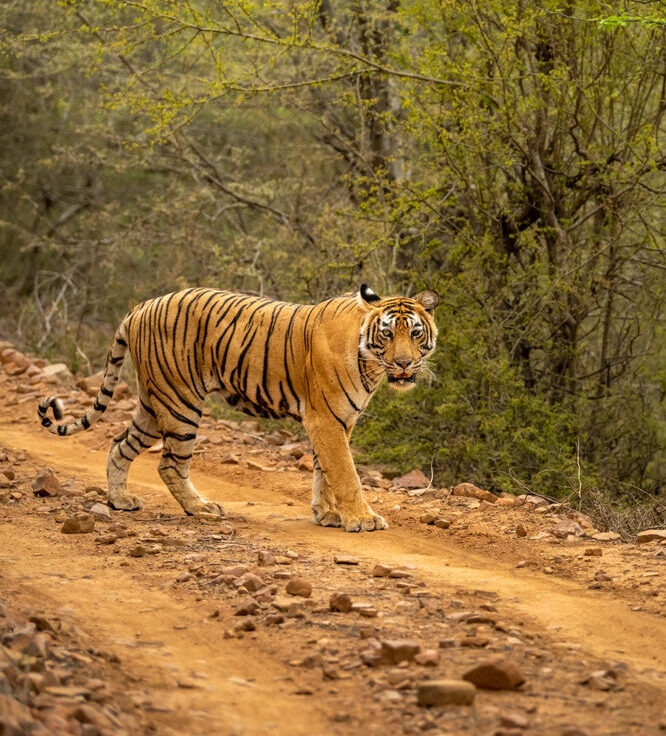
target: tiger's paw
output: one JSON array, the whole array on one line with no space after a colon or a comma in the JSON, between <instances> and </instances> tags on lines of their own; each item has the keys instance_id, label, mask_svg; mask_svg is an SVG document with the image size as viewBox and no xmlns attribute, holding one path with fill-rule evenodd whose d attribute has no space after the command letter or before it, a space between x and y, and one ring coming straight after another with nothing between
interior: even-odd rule
<instances>
[{"instance_id":1,"label":"tiger's paw","mask_svg":"<svg viewBox=\"0 0 666 736\"><path fill-rule=\"evenodd\" d=\"M121 495L109 496L108 495L107 500L110 507L116 510L133 511L142 509L144 505L144 501L140 497L128 494L119 494Z\"/></svg>"},{"instance_id":2,"label":"tiger's paw","mask_svg":"<svg viewBox=\"0 0 666 736\"><path fill-rule=\"evenodd\" d=\"M359 516L350 516L342 518L342 524L346 532L355 532L368 531L383 530L388 528L388 524L383 517L371 511L369 513Z\"/></svg>"},{"instance_id":3,"label":"tiger's paw","mask_svg":"<svg viewBox=\"0 0 666 736\"><path fill-rule=\"evenodd\" d=\"M193 516L201 518L212 518L223 517L225 514L223 507L215 502L208 502L200 499L198 502L193 503L186 508L185 513L189 516Z\"/></svg>"},{"instance_id":4,"label":"tiger's paw","mask_svg":"<svg viewBox=\"0 0 666 736\"><path fill-rule=\"evenodd\" d=\"M342 523L340 515L337 512L327 511L323 513L313 513L313 523L326 527L341 527Z\"/></svg>"}]
</instances>

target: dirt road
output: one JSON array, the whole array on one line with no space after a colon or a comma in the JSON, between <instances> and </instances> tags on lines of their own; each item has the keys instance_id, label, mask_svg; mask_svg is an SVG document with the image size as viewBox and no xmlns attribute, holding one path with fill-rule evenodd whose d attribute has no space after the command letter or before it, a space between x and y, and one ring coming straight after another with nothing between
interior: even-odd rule
<instances>
[{"instance_id":1,"label":"dirt road","mask_svg":"<svg viewBox=\"0 0 666 736\"><path fill-rule=\"evenodd\" d=\"M393 733L470 734L575 734L651 734L664 733L666 606L662 546L601 543L585 538L563 540L546 533L562 516L561 509L538 514L527 507L495 507L468 498L410 496L405 492L369 487L366 492L392 525L386 532L358 535L313 526L308 518L309 477L284 450L294 439L265 435L248 424L235 426L207 420L191 476L202 494L226 506L224 522L184 518L156 474L157 456L148 452L135 462L130 475L132 490L145 499L145 509L132 515L116 512L90 534L62 535L62 518L102 500L92 488L104 487L107 438L126 417L122 412L86 435L63 439L44 433L33 419L34 396L13 394L19 379L0 376L0 392L11 404L1 410L0 447L8 456L1 468L12 468L11 495L0 508L0 598L58 622L58 631L83 647L112 653L117 662L101 671L117 714L116 732L137 733L247 735ZM513 691L478 690L474 705L427 709L417 706L415 684L423 679L458 678L479 662L498 657L511 659L522 671L526 683ZM380 641L414 639L425 656L402 664L371 666ZM65 487L65 495L34 499L29 483L43 466L50 466ZM312 583L311 597L287 597L284 584L296 576ZM347 592L358 606L348 613L330 611L329 596ZM426 510L448 517L450 528L439 528L418 521ZM70 408L73 413L90 399L73 391ZM375 577L375 564L399 571L394 577ZM357 564L335 564L334 555L353 555ZM250 597L255 603L248 615L237 614ZM519 523L526 527L525 538L514 534ZM98 543L103 536L117 536L110 545Z\"/></svg>"}]
</instances>

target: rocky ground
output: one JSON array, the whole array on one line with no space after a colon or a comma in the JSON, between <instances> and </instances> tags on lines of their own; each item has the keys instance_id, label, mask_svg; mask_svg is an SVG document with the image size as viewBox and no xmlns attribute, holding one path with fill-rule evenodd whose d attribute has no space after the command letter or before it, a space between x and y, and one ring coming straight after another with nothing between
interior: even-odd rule
<instances>
[{"instance_id":1,"label":"rocky ground","mask_svg":"<svg viewBox=\"0 0 666 736\"><path fill-rule=\"evenodd\" d=\"M91 431L63 440L40 429L35 404L45 393L61 395L71 416L78 416L92 401L98 377L76 380L63 367L32 359L3 344L0 355L0 734L212 734L246 736L257 734L458 734L587 736L666 733L665 531L652 530L627 543L566 507L531 496L498 498L465 482L453 489L435 489L419 470L392 480L367 467L361 470L367 496L392 525L387 532L358 535L313 526L309 520L311 456L307 444L285 429L266 434L253 422L203 421L191 474L202 495L224 504L228 514L222 521L185 518L156 475L157 454L147 452L136 461L130 475L132 490L147 500L144 510L129 514L108 509L103 490L108 439L121 430L136 405L128 386L120 386L109 413Z\"/></svg>"}]
</instances>

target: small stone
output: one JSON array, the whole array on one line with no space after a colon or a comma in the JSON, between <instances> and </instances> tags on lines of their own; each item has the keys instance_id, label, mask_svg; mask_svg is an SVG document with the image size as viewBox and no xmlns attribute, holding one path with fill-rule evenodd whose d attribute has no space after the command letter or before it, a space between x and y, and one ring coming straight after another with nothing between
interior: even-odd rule
<instances>
[{"instance_id":1,"label":"small stone","mask_svg":"<svg viewBox=\"0 0 666 736\"><path fill-rule=\"evenodd\" d=\"M139 543L137 543L131 548L129 553L131 557L135 558L139 558L144 556L147 554L147 550L145 546Z\"/></svg>"},{"instance_id":2,"label":"small stone","mask_svg":"<svg viewBox=\"0 0 666 736\"><path fill-rule=\"evenodd\" d=\"M60 379L64 379L71 378L72 375L68 367L63 363L56 363L45 366L42 370L42 376L56 376Z\"/></svg>"},{"instance_id":3,"label":"small stone","mask_svg":"<svg viewBox=\"0 0 666 736\"><path fill-rule=\"evenodd\" d=\"M255 592L264 586L264 582L260 576L248 572L235 579L235 585L238 587L245 587L246 590L250 592Z\"/></svg>"},{"instance_id":4,"label":"small stone","mask_svg":"<svg viewBox=\"0 0 666 736\"><path fill-rule=\"evenodd\" d=\"M372 571L372 577L389 577L392 569L390 566L385 565L377 563L374 567Z\"/></svg>"},{"instance_id":5,"label":"small stone","mask_svg":"<svg viewBox=\"0 0 666 736\"><path fill-rule=\"evenodd\" d=\"M444 517L440 517L435 520L434 525L439 528L444 529L448 529L451 525L452 521Z\"/></svg>"},{"instance_id":6,"label":"small stone","mask_svg":"<svg viewBox=\"0 0 666 736\"><path fill-rule=\"evenodd\" d=\"M351 597L346 593L336 592L331 595L329 602L329 607L331 611L346 613L351 612L352 604Z\"/></svg>"},{"instance_id":7,"label":"small stone","mask_svg":"<svg viewBox=\"0 0 666 736\"><path fill-rule=\"evenodd\" d=\"M601 532L592 535L592 539L599 541L617 541L621 539L621 535L616 532Z\"/></svg>"},{"instance_id":8,"label":"small stone","mask_svg":"<svg viewBox=\"0 0 666 736\"><path fill-rule=\"evenodd\" d=\"M256 625L254 621L250 618L246 618L240 622L234 627L235 631L248 632L256 630Z\"/></svg>"},{"instance_id":9,"label":"small stone","mask_svg":"<svg viewBox=\"0 0 666 736\"><path fill-rule=\"evenodd\" d=\"M439 651L432 649L428 649L418 653L414 657L414 661L417 665L425 667L436 667L439 663Z\"/></svg>"},{"instance_id":10,"label":"small stone","mask_svg":"<svg viewBox=\"0 0 666 736\"><path fill-rule=\"evenodd\" d=\"M421 649L419 644L412 640L384 640L380 642L381 648L379 653L380 663L388 665L396 665L403 661L407 662L412 661Z\"/></svg>"},{"instance_id":11,"label":"small stone","mask_svg":"<svg viewBox=\"0 0 666 736\"><path fill-rule=\"evenodd\" d=\"M515 504L515 498L511 496L503 496L496 499L495 505L499 507L512 508Z\"/></svg>"},{"instance_id":12,"label":"small stone","mask_svg":"<svg viewBox=\"0 0 666 736\"><path fill-rule=\"evenodd\" d=\"M602 555L602 549L600 548L586 548L584 551L584 555L586 556L601 557Z\"/></svg>"},{"instance_id":13,"label":"small stone","mask_svg":"<svg viewBox=\"0 0 666 736\"><path fill-rule=\"evenodd\" d=\"M91 514L84 512L77 512L66 519L61 529L62 534L78 534L89 533L94 530L95 520Z\"/></svg>"},{"instance_id":14,"label":"small stone","mask_svg":"<svg viewBox=\"0 0 666 736\"><path fill-rule=\"evenodd\" d=\"M115 543L118 539L117 535L113 534L101 534L96 537L95 542L102 545L111 545Z\"/></svg>"},{"instance_id":15,"label":"small stone","mask_svg":"<svg viewBox=\"0 0 666 736\"><path fill-rule=\"evenodd\" d=\"M391 578L400 579L412 577L412 573L410 571L400 568L395 568L390 570L389 577Z\"/></svg>"},{"instance_id":16,"label":"small stone","mask_svg":"<svg viewBox=\"0 0 666 736\"><path fill-rule=\"evenodd\" d=\"M648 543L654 541L666 541L666 529L651 529L642 531L637 534L637 542L639 545Z\"/></svg>"},{"instance_id":17,"label":"small stone","mask_svg":"<svg viewBox=\"0 0 666 736\"><path fill-rule=\"evenodd\" d=\"M257 562L259 566L271 566L275 565L275 555L269 551L261 550L257 554Z\"/></svg>"},{"instance_id":18,"label":"small stone","mask_svg":"<svg viewBox=\"0 0 666 736\"><path fill-rule=\"evenodd\" d=\"M520 538L523 538L527 536L527 531L524 525L520 523L516 525L515 532L516 536Z\"/></svg>"},{"instance_id":19,"label":"small stone","mask_svg":"<svg viewBox=\"0 0 666 736\"><path fill-rule=\"evenodd\" d=\"M410 489L420 489L429 485L430 480L421 470L415 469L408 473L393 480L393 485L403 488Z\"/></svg>"},{"instance_id":20,"label":"small stone","mask_svg":"<svg viewBox=\"0 0 666 736\"><path fill-rule=\"evenodd\" d=\"M529 721L524 715L516 713L502 713L499 717L501 726L508 728L525 729L529 726Z\"/></svg>"},{"instance_id":21,"label":"small stone","mask_svg":"<svg viewBox=\"0 0 666 736\"><path fill-rule=\"evenodd\" d=\"M250 597L247 597L241 601L235 610L234 613L235 616L250 616L256 614L260 610L260 606L257 601Z\"/></svg>"},{"instance_id":22,"label":"small stone","mask_svg":"<svg viewBox=\"0 0 666 736\"><path fill-rule=\"evenodd\" d=\"M279 625L285 622L285 617L281 614L268 614L264 620L265 625Z\"/></svg>"},{"instance_id":23,"label":"small stone","mask_svg":"<svg viewBox=\"0 0 666 736\"><path fill-rule=\"evenodd\" d=\"M463 679L481 688L495 690L513 690L524 682L524 678L517 664L509 660L504 659L486 660L469 670L463 675Z\"/></svg>"},{"instance_id":24,"label":"small stone","mask_svg":"<svg viewBox=\"0 0 666 736\"><path fill-rule=\"evenodd\" d=\"M291 595L305 598L309 598L312 593L312 586L310 582L302 578L294 578L289 580L286 586L286 592Z\"/></svg>"},{"instance_id":25,"label":"small stone","mask_svg":"<svg viewBox=\"0 0 666 736\"><path fill-rule=\"evenodd\" d=\"M417 702L420 707L439 707L449 705L471 705L474 701L476 693L476 689L473 684L464 681L456 680L435 680L431 681L425 681L417 683Z\"/></svg>"},{"instance_id":26,"label":"small stone","mask_svg":"<svg viewBox=\"0 0 666 736\"><path fill-rule=\"evenodd\" d=\"M486 501L493 504L497 501L497 497L488 491L481 489L470 483L461 483L454 488L452 492L452 496L459 496L478 499L479 500Z\"/></svg>"},{"instance_id":27,"label":"small stone","mask_svg":"<svg viewBox=\"0 0 666 736\"><path fill-rule=\"evenodd\" d=\"M437 516L432 513L428 512L421 515L419 519L420 522L427 525L433 525Z\"/></svg>"},{"instance_id":28,"label":"small stone","mask_svg":"<svg viewBox=\"0 0 666 736\"><path fill-rule=\"evenodd\" d=\"M297 468L304 471L309 472L314 472L314 463L313 456L309 454L304 454L297 462Z\"/></svg>"},{"instance_id":29,"label":"small stone","mask_svg":"<svg viewBox=\"0 0 666 736\"><path fill-rule=\"evenodd\" d=\"M554 536L560 539L565 539L570 535L577 537L583 535L584 531L581 525L574 521L570 520L563 520L550 530Z\"/></svg>"},{"instance_id":30,"label":"small stone","mask_svg":"<svg viewBox=\"0 0 666 736\"><path fill-rule=\"evenodd\" d=\"M460 647L481 648L486 647L490 641L488 637L478 636L470 636L463 638L460 642Z\"/></svg>"},{"instance_id":31,"label":"small stone","mask_svg":"<svg viewBox=\"0 0 666 736\"><path fill-rule=\"evenodd\" d=\"M335 555L334 560L335 564L342 565L354 566L359 565L360 560L355 557L347 555Z\"/></svg>"},{"instance_id":32,"label":"small stone","mask_svg":"<svg viewBox=\"0 0 666 736\"><path fill-rule=\"evenodd\" d=\"M112 520L112 516L109 508L106 504L96 503L90 508L90 512L97 521L107 522Z\"/></svg>"},{"instance_id":33,"label":"small stone","mask_svg":"<svg viewBox=\"0 0 666 736\"><path fill-rule=\"evenodd\" d=\"M31 485L34 495L40 497L51 497L63 495L63 489L54 472L50 467L46 467L39 471L37 475L32 481Z\"/></svg>"},{"instance_id":34,"label":"small stone","mask_svg":"<svg viewBox=\"0 0 666 736\"><path fill-rule=\"evenodd\" d=\"M455 647L457 641L453 638L444 638L439 641L439 649L446 649Z\"/></svg>"}]
</instances>

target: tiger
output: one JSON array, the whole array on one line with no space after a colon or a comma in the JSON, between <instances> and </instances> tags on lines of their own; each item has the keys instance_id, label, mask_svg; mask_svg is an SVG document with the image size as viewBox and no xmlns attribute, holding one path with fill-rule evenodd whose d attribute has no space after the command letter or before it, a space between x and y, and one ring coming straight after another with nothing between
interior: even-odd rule
<instances>
[{"instance_id":1,"label":"tiger","mask_svg":"<svg viewBox=\"0 0 666 736\"><path fill-rule=\"evenodd\" d=\"M314 523L326 527L341 527L349 533L387 529L387 521L374 512L365 498L349 445L353 428L385 376L390 386L399 391L410 390L436 347L437 330L433 313L440 300L436 292L427 289L413 298L402 296L380 297L365 283L359 290L312 305L289 303L258 296L209 288L191 288L150 299L132 308L117 328L107 356L104 377L91 409L69 424L57 424L64 416L63 402L52 395L41 400L37 410L42 427L61 437L90 429L104 413L112 399L127 349L137 371L138 407L128 427L112 440L107 462L107 502L113 509L130 511L142 508L144 501L126 490L129 467L138 455L161 440L163 446L158 469L161 478L187 516L224 516L221 505L199 496L188 475L205 396L218 391L229 405L254 417L291 418L302 423L313 447L312 513Z\"/></svg>"}]
</instances>

